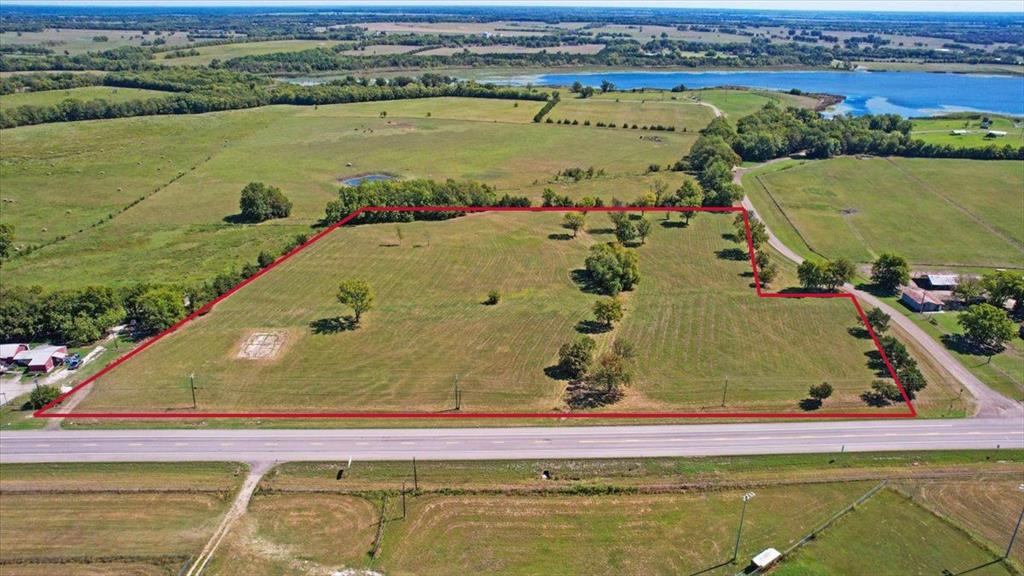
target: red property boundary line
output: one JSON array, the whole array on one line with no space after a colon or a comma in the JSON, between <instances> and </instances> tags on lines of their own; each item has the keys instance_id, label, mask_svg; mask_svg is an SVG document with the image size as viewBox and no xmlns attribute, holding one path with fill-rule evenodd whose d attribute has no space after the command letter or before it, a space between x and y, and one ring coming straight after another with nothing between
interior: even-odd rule
<instances>
[{"instance_id":1,"label":"red property boundary line","mask_svg":"<svg viewBox=\"0 0 1024 576\"><path fill-rule=\"evenodd\" d=\"M448 206L375 206L362 208L316 234L300 245L164 331L154 336L35 412L33 416L39 418L108 419L219 419L242 418L281 419L535 419L543 418L610 419L765 418L800 419L855 418L915 418L917 412L891 364L855 295L851 293L773 293L762 290L753 247L748 210L741 206L718 207L490 207ZM910 411L897 413L801 412L512 412L241 412L134 412L51 413L61 402L196 318L209 312L219 303L363 213L378 212L580 212L694 212L739 213L743 216L749 259L753 272L756 293L759 298L828 298L847 299L851 301L890 374Z\"/></svg>"}]
</instances>

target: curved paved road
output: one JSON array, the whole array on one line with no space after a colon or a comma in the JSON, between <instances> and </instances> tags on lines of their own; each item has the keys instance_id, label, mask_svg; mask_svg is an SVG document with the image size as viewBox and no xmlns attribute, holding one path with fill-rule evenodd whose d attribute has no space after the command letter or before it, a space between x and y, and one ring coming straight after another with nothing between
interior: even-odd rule
<instances>
[{"instance_id":1,"label":"curved paved road","mask_svg":"<svg viewBox=\"0 0 1024 576\"><path fill-rule=\"evenodd\" d=\"M1006 397L990 388L966 368L939 343L902 313L874 296L847 283L843 287L844 291L854 294L858 299L884 311L891 319L897 325L954 378L973 395L977 402L976 417L1011 418L1024 418L1024 405ZM785 245L766 225L769 240L769 245L785 257L798 265L805 259ZM787 158L777 158L758 166L734 170L733 182L742 186L742 177L749 171L764 165L784 160ZM752 214L756 216L757 212L748 196L744 196L741 204Z\"/></svg>"},{"instance_id":2,"label":"curved paved road","mask_svg":"<svg viewBox=\"0 0 1024 576\"><path fill-rule=\"evenodd\" d=\"M0 463L39 462L243 461L256 464L283 461L402 460L415 457L429 460L542 459L738 455L916 450L1024 448L1024 419L970 419L930 420L795 422L645 426L597 426L591 427L321 430L97 430L4 432L0 437Z\"/></svg>"}]
</instances>

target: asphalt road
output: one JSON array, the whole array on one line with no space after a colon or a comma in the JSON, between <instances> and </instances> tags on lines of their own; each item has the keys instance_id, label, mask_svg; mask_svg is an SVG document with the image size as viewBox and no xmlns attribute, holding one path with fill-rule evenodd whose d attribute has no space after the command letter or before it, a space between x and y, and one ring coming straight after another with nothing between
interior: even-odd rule
<instances>
[{"instance_id":1,"label":"asphalt road","mask_svg":"<svg viewBox=\"0 0 1024 576\"><path fill-rule=\"evenodd\" d=\"M398 459L471 460L736 455L916 450L1024 448L1024 419L972 419L947 420L851 421L649 426L612 426L539 428L310 430L144 430L8 431L0 434L0 462L101 462L184 461L240 461L256 463L291 461L393 460Z\"/></svg>"}]
</instances>

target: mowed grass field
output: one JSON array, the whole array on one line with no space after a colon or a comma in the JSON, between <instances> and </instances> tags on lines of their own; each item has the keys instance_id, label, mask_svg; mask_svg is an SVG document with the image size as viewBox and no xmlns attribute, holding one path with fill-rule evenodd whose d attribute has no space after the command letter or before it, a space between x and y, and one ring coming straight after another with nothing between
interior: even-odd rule
<instances>
[{"instance_id":1,"label":"mowed grass field","mask_svg":"<svg viewBox=\"0 0 1024 576\"><path fill-rule=\"evenodd\" d=\"M172 93L155 90L91 86L62 90L17 93L0 96L0 110L7 110L25 105L40 106L52 106L69 99L83 101L104 100L110 103L115 103L169 96Z\"/></svg>"},{"instance_id":2,"label":"mowed grass field","mask_svg":"<svg viewBox=\"0 0 1024 576\"><path fill-rule=\"evenodd\" d=\"M547 115L554 120L576 120L581 124L589 120L593 126L596 122L615 123L620 130L623 124L643 126L663 125L675 127L677 131L698 131L709 123L713 117L713 112L708 108L687 100L646 101L634 98L615 100L589 98L585 99L566 96Z\"/></svg>"},{"instance_id":3,"label":"mowed grass field","mask_svg":"<svg viewBox=\"0 0 1024 576\"><path fill-rule=\"evenodd\" d=\"M984 130L980 126L980 118L929 118L913 119L912 137L936 144L947 144L959 147L980 148L990 146L996 146L1001 147L1007 145L1018 147L1024 145L1024 128L1020 119L997 116L989 116L992 122L990 128ZM1006 136L989 138L985 137L990 130L1007 132ZM954 130L966 130L970 133L963 135L955 135L950 132Z\"/></svg>"},{"instance_id":4,"label":"mowed grass field","mask_svg":"<svg viewBox=\"0 0 1024 576\"><path fill-rule=\"evenodd\" d=\"M798 241L791 246L831 258L843 256L859 262L871 261L881 252L894 251L905 256L914 265L1024 268L1024 226L1020 225L1024 207L1024 163L1013 161L983 161L938 159L866 158L843 157L829 160L771 166L744 177L744 187L771 228Z\"/></svg>"},{"instance_id":5,"label":"mowed grass field","mask_svg":"<svg viewBox=\"0 0 1024 576\"><path fill-rule=\"evenodd\" d=\"M561 239L561 213L489 213L446 221L342 227L217 306L212 312L150 348L96 382L79 411L191 410L188 376L195 372L201 411L437 411L449 409L457 378L466 411L549 411L564 408L564 382L550 378L544 370L556 364L558 346L576 336L577 324L588 319L596 295L584 293L572 274L582 268L590 244L611 240L607 216L591 214L589 230L576 240ZM871 342L848 334L856 313L846 300L758 299L750 287L749 262L722 258L718 253L737 246L721 236L731 230L731 216L703 214L686 227L660 225L660 216L646 245L637 248L643 279L636 291L624 295L626 317L615 331L595 336L604 347L618 336L634 342L641 359L626 398L611 409L708 411L767 410L796 411L809 386L827 380L837 389L825 406L830 409L868 410L858 398L875 376L866 364ZM321 327L350 312L334 299L339 280L362 277L376 289L378 305L357 329L325 332ZM285 342L275 360L238 359L239 349L253 333L281 333ZM481 302L491 288L503 293L499 306L484 306ZM720 406L725 385L729 388L725 407Z\"/></svg>"},{"instance_id":6,"label":"mowed grass field","mask_svg":"<svg viewBox=\"0 0 1024 576\"><path fill-rule=\"evenodd\" d=\"M120 464L0 465L0 512L4 528L0 533L0 557L4 574L176 574L187 558L198 554L228 507L244 473L244 467L237 464Z\"/></svg>"},{"instance_id":7,"label":"mowed grass field","mask_svg":"<svg viewBox=\"0 0 1024 576\"><path fill-rule=\"evenodd\" d=\"M276 40L261 42L242 42L195 48L200 54L190 56L176 57L170 56L170 51L156 54L155 61L162 64L177 66L206 66L216 59L222 61L238 57L302 51L317 48L329 48L342 43L338 41L324 40Z\"/></svg>"},{"instance_id":8,"label":"mowed grass field","mask_svg":"<svg viewBox=\"0 0 1024 576\"><path fill-rule=\"evenodd\" d=\"M1 221L15 226L15 244L40 244L67 235L68 239L4 263L5 281L15 284L41 284L48 287L204 280L226 269L254 261L260 250L278 251L297 234L310 232L346 176L383 171L406 178L475 179L497 187L500 193L528 194L538 200L544 183L564 168L593 166L617 177L620 185L600 193L631 199L647 191L651 179L643 175L649 163L671 164L687 151L697 134L659 133L660 141L642 140L629 130L601 130L536 124L531 121L542 102L445 98L317 107L274 107L200 115L137 118L31 126L3 131L0 177L3 181ZM239 191L252 180L279 186L294 203L292 217L253 226L233 224L224 220L238 212ZM121 214L120 208L158 189L156 193ZM574 188L588 194L587 183Z\"/></svg>"},{"instance_id":9,"label":"mowed grass field","mask_svg":"<svg viewBox=\"0 0 1024 576\"><path fill-rule=\"evenodd\" d=\"M782 564L774 573L780 576L822 576L834 574L872 574L891 576L955 573L975 569L969 573L981 576L1011 575L1018 573L997 560L998 555L971 541L966 532L912 502L900 494L885 490L845 517Z\"/></svg>"}]
</instances>

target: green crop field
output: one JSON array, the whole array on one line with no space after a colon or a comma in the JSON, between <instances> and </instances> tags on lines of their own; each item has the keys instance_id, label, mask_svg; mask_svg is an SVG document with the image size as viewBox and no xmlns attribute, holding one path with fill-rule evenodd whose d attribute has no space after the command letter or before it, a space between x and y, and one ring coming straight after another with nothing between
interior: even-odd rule
<instances>
[{"instance_id":1,"label":"green crop field","mask_svg":"<svg viewBox=\"0 0 1024 576\"><path fill-rule=\"evenodd\" d=\"M0 533L0 558L4 574L176 574L187 558L198 554L217 525L238 487L243 466L235 464L68 464L38 465L6 464L0 467L0 513L5 528Z\"/></svg>"},{"instance_id":2,"label":"green crop field","mask_svg":"<svg viewBox=\"0 0 1024 576\"><path fill-rule=\"evenodd\" d=\"M603 99L583 99L566 96L549 112L549 117L556 121L560 120L577 121L581 124L589 120L592 125L598 122L615 123L620 129L623 124L643 126L653 125L674 126L677 131L697 131L704 127L714 116L709 108L685 100L673 101L650 102L634 99L627 99L618 101Z\"/></svg>"},{"instance_id":3,"label":"green crop field","mask_svg":"<svg viewBox=\"0 0 1024 576\"><path fill-rule=\"evenodd\" d=\"M829 160L776 166L745 176L744 187L773 230L798 241L791 246L809 255L812 251L830 258L844 256L859 262L871 261L881 252L894 251L906 256L912 264L933 267L952 266L1024 268L1024 231L1019 218L1024 211L1024 165L1015 161L974 161L970 160L843 157Z\"/></svg>"},{"instance_id":4,"label":"green crop field","mask_svg":"<svg viewBox=\"0 0 1024 576\"><path fill-rule=\"evenodd\" d=\"M0 165L3 205L0 220L15 227L15 246L44 244L66 235L66 239L4 263L5 283L69 287L96 283L127 284L143 281L174 282L206 279L226 268L252 262L261 249L276 252L297 234L308 233L340 186L340 178L381 171L407 178L475 179L498 187L500 193L523 193L539 199L543 183L565 168L594 166L617 179L592 182L603 187L602 195L632 199L647 191L652 179L644 174L649 163L667 165L685 153L697 134L658 132L658 140L639 139L634 131L573 128L531 123L540 102L444 98L312 107L279 106L201 115L135 118L31 126L2 131L4 157ZM256 226L233 224L224 220L238 212L239 190L254 179L281 187L294 203L292 217ZM589 193L589 182L573 187L579 194ZM121 208L143 196L149 197L122 213Z\"/></svg>"},{"instance_id":5,"label":"green crop field","mask_svg":"<svg viewBox=\"0 0 1024 576\"><path fill-rule=\"evenodd\" d=\"M293 52L318 48L329 48L337 45L342 42L327 40L275 40L259 42L241 42L196 48L198 55L175 57L170 56L170 52L164 52L157 55L156 61L162 64L180 66L203 66L208 65L214 60L226 60L246 56Z\"/></svg>"},{"instance_id":6,"label":"green crop field","mask_svg":"<svg viewBox=\"0 0 1024 576\"><path fill-rule=\"evenodd\" d=\"M540 411L563 409L564 382L550 378L544 371L555 363L557 348L576 334L576 325L589 317L594 298L573 281L573 271L582 268L589 244L610 239L605 216L592 215L589 232L574 240L559 239L561 214L475 214L450 221L343 227L221 304L212 312L99 380L79 408L85 411L191 408L187 375L195 372L202 410L401 410L434 411L450 408L453 385L457 377L467 410ZM858 398L874 377L864 357L873 345L846 332L856 319L850 302L835 300L761 300L749 288L749 262L721 258L718 253L736 246L721 237L731 229L731 215L698 215L688 228L656 226L646 245L638 247L643 282L624 298L628 315L614 332L595 336L605 346L620 335L634 343L642 357L633 386L615 409L752 410L796 410L809 385L827 380L837 389L827 407L871 411ZM347 312L334 299L338 281L352 277L365 279L377 289L379 305L356 330L330 331L331 320ZM239 359L239 349L253 334L276 333L285 341L274 360ZM480 304L490 289L499 289L504 297L497 307ZM724 386L729 386L725 409L720 407Z\"/></svg>"},{"instance_id":7,"label":"green crop field","mask_svg":"<svg viewBox=\"0 0 1024 576\"><path fill-rule=\"evenodd\" d=\"M957 573L986 565L970 573L980 576L1012 575L1016 573L997 561L998 555L971 541L966 532L894 492L883 491L800 550L773 573L782 576L812 576L836 574L876 574L880 576L916 574L930 574Z\"/></svg>"},{"instance_id":8,"label":"green crop field","mask_svg":"<svg viewBox=\"0 0 1024 576\"><path fill-rule=\"evenodd\" d=\"M992 123L989 129L982 129L980 125L981 115L977 117L943 118L930 118L914 119L912 136L930 143L939 144L946 144L961 147L979 148L989 146L998 146L1011 145L1017 147L1024 145L1024 131L1021 120L997 116L991 116ZM1006 136L989 138L985 136L990 130L1007 132ZM951 134L953 130L967 130L969 134L959 135Z\"/></svg>"},{"instance_id":9,"label":"green crop field","mask_svg":"<svg viewBox=\"0 0 1024 576\"><path fill-rule=\"evenodd\" d=\"M81 101L104 100L110 103L116 103L170 96L171 93L154 90L127 88L99 87L82 87L73 89L17 93L0 96L0 110L8 110L22 105L45 106L50 106L58 104L68 99L72 99Z\"/></svg>"}]
</instances>

